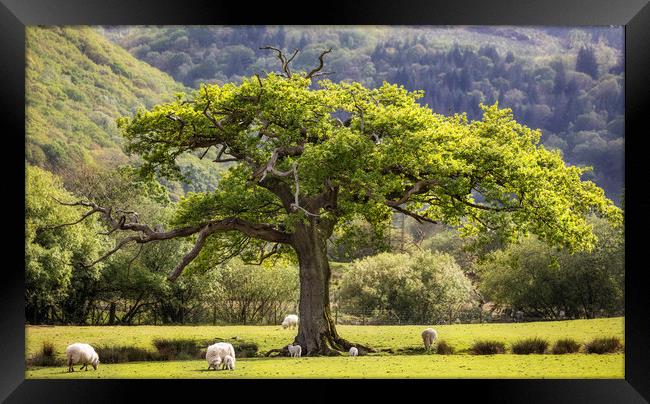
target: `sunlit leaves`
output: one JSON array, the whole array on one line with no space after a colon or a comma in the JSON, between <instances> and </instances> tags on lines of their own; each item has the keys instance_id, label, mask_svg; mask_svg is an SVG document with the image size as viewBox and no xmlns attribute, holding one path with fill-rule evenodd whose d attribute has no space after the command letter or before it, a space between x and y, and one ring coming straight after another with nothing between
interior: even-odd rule
<instances>
[{"instance_id":1,"label":"sunlit leaves","mask_svg":"<svg viewBox=\"0 0 650 404\"><path fill-rule=\"evenodd\" d=\"M386 82L380 88L368 89L358 83L320 81L317 88L311 87L311 81L297 74L290 78L271 74L244 79L240 84L204 85L191 97L138 112L134 117L120 121L129 151L143 156L143 172L177 175L176 158L184 152L214 147L236 157L241 164L225 175L214 192L190 195L180 203L175 223L198 223L231 215L290 228L296 220L306 220L303 214L286 214L275 195L254 183L251 173L268 162L274 149L302 146L302 154L280 157L275 168L286 171L296 164L301 198L315 197L329 184L337 188L338 196L336 210L315 212L342 223L359 216L374 224L387 223L391 213L389 203L399 203L407 209L430 219L462 227L465 234L511 242L528 233L536 234L545 241L578 250L592 248L596 239L584 217L591 213L599 214L616 223L622 222L622 214L595 184L580 179L585 169L566 166L559 153L547 150L539 144L541 133L515 122L510 109L499 109L497 105L483 106L483 119L469 122L465 115L443 116L416 102L423 95ZM295 193L295 176L279 178Z\"/></svg>"}]
</instances>

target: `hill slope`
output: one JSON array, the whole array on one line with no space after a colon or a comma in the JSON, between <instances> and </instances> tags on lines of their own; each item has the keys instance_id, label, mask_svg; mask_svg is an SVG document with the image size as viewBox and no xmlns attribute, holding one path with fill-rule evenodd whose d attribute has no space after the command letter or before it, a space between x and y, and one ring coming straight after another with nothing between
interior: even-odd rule
<instances>
[{"instance_id":1,"label":"hill slope","mask_svg":"<svg viewBox=\"0 0 650 404\"><path fill-rule=\"evenodd\" d=\"M121 139L115 121L118 117L132 114L140 107L148 108L158 103L171 100L177 92L188 92L187 88L159 70L135 58L122 48L113 44L90 27L27 27L26 35L26 162L59 173L79 165L110 167L126 162L128 157L120 149ZM189 190L203 190L215 185L218 174L217 168L193 156L185 156L181 163L196 181L192 184L166 183L176 198Z\"/></svg>"},{"instance_id":2,"label":"hill slope","mask_svg":"<svg viewBox=\"0 0 650 404\"><path fill-rule=\"evenodd\" d=\"M294 70L309 70L316 65L320 51L331 47L333 51L327 55L325 70L332 72L328 77L334 81L353 80L375 88L385 80L403 85L410 90L424 90L422 102L438 113L466 113L470 119L481 118L480 103L495 104L512 109L517 120L530 127L542 129L542 142L549 147L561 149L570 164L592 165L595 170L586 177L604 188L611 199L618 200L623 186L623 32L621 27L551 28L494 26L436 27L366 26L362 27L282 26L174 26L152 27L103 27L102 32L114 42L128 49L134 56L153 65L189 86L196 87L202 82L238 82L242 77L265 71L276 71L279 66L275 53L258 48L269 44L290 51L296 48L301 50L292 63Z\"/></svg>"}]
</instances>

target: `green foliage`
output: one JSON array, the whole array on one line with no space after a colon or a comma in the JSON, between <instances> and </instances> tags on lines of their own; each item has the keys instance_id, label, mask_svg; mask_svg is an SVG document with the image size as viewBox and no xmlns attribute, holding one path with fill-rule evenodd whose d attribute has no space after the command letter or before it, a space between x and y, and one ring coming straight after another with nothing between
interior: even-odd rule
<instances>
[{"instance_id":1,"label":"green foliage","mask_svg":"<svg viewBox=\"0 0 650 404\"><path fill-rule=\"evenodd\" d=\"M121 48L110 43L93 29L86 27L28 27L26 31L26 139L26 162L61 174L87 166L95 168L111 169L128 161L121 149L122 142L115 120L121 116L133 113L138 107L149 107L160 102L172 100L174 93L187 91L185 87L177 83L164 73L134 58ZM167 183L169 189L178 188L171 196L176 200L187 191L211 189L217 181L219 170L210 162L200 160L197 156L186 156L180 162L193 184Z\"/></svg>"},{"instance_id":2,"label":"green foliage","mask_svg":"<svg viewBox=\"0 0 650 404\"><path fill-rule=\"evenodd\" d=\"M245 324L265 322L279 324L287 313L296 312L296 303L298 299L298 272L296 267L286 262L278 261L274 264L266 262L261 265L247 265L236 259L220 267L214 269L209 279L212 289L210 303L211 308L217 318L226 323Z\"/></svg>"},{"instance_id":3,"label":"green foliage","mask_svg":"<svg viewBox=\"0 0 650 404\"><path fill-rule=\"evenodd\" d=\"M526 239L521 243L493 253L488 260L479 266L481 281L479 288L488 299L523 310L532 315L556 319L563 310L566 316L573 317L584 316L590 318L600 315L611 315L623 311L624 265L624 249L622 229L610 226L606 221L591 218L590 222L598 239L595 249L590 253L571 253L554 249L533 238Z\"/></svg>"},{"instance_id":4,"label":"green foliage","mask_svg":"<svg viewBox=\"0 0 650 404\"><path fill-rule=\"evenodd\" d=\"M551 350L551 354L558 354L577 353L580 348L580 344L573 339L569 338L565 338L556 341Z\"/></svg>"},{"instance_id":5,"label":"green foliage","mask_svg":"<svg viewBox=\"0 0 650 404\"><path fill-rule=\"evenodd\" d=\"M374 226L366 220L360 219L352 219L351 221L343 223L332 237L328 255L333 259L340 262L350 262L352 260L374 255L381 252L385 252L389 250L390 245L388 237L386 233L387 226Z\"/></svg>"},{"instance_id":6,"label":"green foliage","mask_svg":"<svg viewBox=\"0 0 650 404\"><path fill-rule=\"evenodd\" d=\"M538 145L540 133L516 123L510 110L483 105L483 120L470 122L462 115L447 117L433 113L416 102L423 94L385 83L378 89L369 90L358 83L333 83L322 79L319 89L310 89L311 80L294 75L290 80L272 73L263 78L246 78L241 84L207 85L194 93L191 102L182 99L137 112L134 117L120 119L119 125L126 140L125 151L142 156L140 172L147 176L157 174L174 179L183 177L176 158L183 153L226 141L230 153L254 165L265 165L275 148L305 146L301 156L281 159L275 168L286 171L293 163L297 164L301 195L314 195L320 191L326 179L339 189L336 212L321 212L327 217L341 224L359 216L374 225L388 222L391 209L385 204L386 200L401 197L415 177L432 183L429 192L413 194L406 205L407 209L423 209L424 216L456 226L462 225L465 233L493 239L492 230L505 242L513 241L521 234L534 233L547 242L579 250L592 249L595 239L584 217L593 211L615 222L621 222L621 213L593 182L580 180L586 169L566 165L559 154ZM286 215L259 209L275 200L267 189L248 183L253 171L247 165L241 164L233 168L214 191L189 197L182 203L177 224L227 217L236 211L244 217L290 229L302 213ZM350 126L341 125L332 115L336 113L347 113L352 117ZM274 141L256 135L260 130L269 131ZM222 121L222 128L215 127L212 119ZM200 134L203 144L192 140ZM382 139L375 143L369 133ZM291 179L284 179L289 187L293 186Z\"/></svg>"},{"instance_id":7,"label":"green foliage","mask_svg":"<svg viewBox=\"0 0 650 404\"><path fill-rule=\"evenodd\" d=\"M544 354L549 344L547 341L538 337L523 339L512 344L512 352L519 355L524 354Z\"/></svg>"},{"instance_id":8,"label":"green foliage","mask_svg":"<svg viewBox=\"0 0 650 404\"><path fill-rule=\"evenodd\" d=\"M401 323L417 322L423 324L446 318L462 306L471 302L471 285L451 256L445 254L417 253L413 255L383 253L357 261L341 276L339 293L340 305L344 312L371 314L375 311L387 311Z\"/></svg>"},{"instance_id":9,"label":"green foliage","mask_svg":"<svg viewBox=\"0 0 650 404\"><path fill-rule=\"evenodd\" d=\"M591 341L585 344L585 353L596 354L614 353L622 350L623 346L618 338L614 337L608 338L598 338Z\"/></svg>"},{"instance_id":10,"label":"green foliage","mask_svg":"<svg viewBox=\"0 0 650 404\"><path fill-rule=\"evenodd\" d=\"M106 245L105 238L96 236L101 229L97 220L93 217L74 227L61 225L75 222L84 212L81 208L61 205L57 200L69 203L77 199L64 189L60 180L52 174L39 168L27 165L25 173L26 179L25 212L25 248L26 312L28 321L40 322L50 310L55 310L70 297L70 291L82 283L93 283L98 280L102 266L88 267L82 265L97 258ZM64 313L58 313L59 321L66 321Z\"/></svg>"},{"instance_id":11,"label":"green foliage","mask_svg":"<svg viewBox=\"0 0 650 404\"><path fill-rule=\"evenodd\" d=\"M565 145L551 140L556 137L566 141L577 131L579 115L592 112L608 124L623 118L623 77L621 69L623 31L619 28L591 28L586 29L507 27L457 27L453 28L421 27L330 27L326 30L304 27L206 27L136 27L107 29L104 33L137 57L166 72L189 87L198 88L203 82L238 82L255 73L278 70L275 54L258 48L267 44L290 50L297 48L301 50L291 64L297 70L308 70L312 68L320 50L330 47L336 50L328 57L326 68L334 72L330 77L337 82L345 80L358 82L369 88L379 88L384 80L404 86L410 90L422 89L425 93L420 102L439 113L467 113L470 119L479 119L482 113L479 103L493 104L496 100L501 105L512 109L518 121L532 128L542 128L544 144L560 147L568 162L594 166L594 180L612 197L617 197L623 182L622 149L618 143L623 141L623 132L613 128L604 133L603 153L588 155L578 150L574 152L575 146L592 147L588 144Z\"/></svg>"},{"instance_id":12,"label":"green foliage","mask_svg":"<svg viewBox=\"0 0 650 404\"><path fill-rule=\"evenodd\" d=\"M104 166L126 161L119 148L120 144L119 134L114 121L119 116L133 112L138 106L151 106L156 103L171 99L170 94L185 89L165 74L135 59L122 49L115 46L89 27L27 27L26 32L26 112L27 162L51 169L69 168L79 164L96 164Z\"/></svg>"},{"instance_id":13,"label":"green foliage","mask_svg":"<svg viewBox=\"0 0 650 404\"><path fill-rule=\"evenodd\" d=\"M475 355L484 355L505 354L505 346L504 342L500 341L492 340L484 340L480 341L477 341L470 347L469 352Z\"/></svg>"}]
</instances>

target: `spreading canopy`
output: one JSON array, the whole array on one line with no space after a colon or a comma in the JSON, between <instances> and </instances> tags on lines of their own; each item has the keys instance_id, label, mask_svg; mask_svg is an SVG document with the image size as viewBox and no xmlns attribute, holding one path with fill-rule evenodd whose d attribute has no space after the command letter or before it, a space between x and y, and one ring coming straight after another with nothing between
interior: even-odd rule
<instances>
[{"instance_id":1,"label":"spreading canopy","mask_svg":"<svg viewBox=\"0 0 650 404\"><path fill-rule=\"evenodd\" d=\"M231 163L214 192L190 194L180 202L174 221L177 230L160 232L108 215L109 222L118 228L141 232L131 241L142 242L198 234L196 245L169 277L173 279L207 246L229 246L233 252L261 251L261 259L291 242L296 221L313 221L328 237L338 223L361 217L376 225L386 224L395 210L421 221L440 222L462 227L467 234L496 234L507 241L529 232L554 245L583 250L592 248L596 239L585 217L592 212L619 224L623 215L593 182L580 180L586 168L566 166L559 152L548 150L539 144L541 133L515 122L511 110L483 105L483 119L469 122L464 115L443 116L416 102L424 94L386 83L378 89L368 89L357 83L334 83L328 80L312 81L322 66L307 74L292 74L284 56L283 73L249 77L238 84L204 85L188 98L179 95L176 101L137 112L134 117L121 119L118 124L126 140L125 151L142 156L141 172L146 175L181 176L175 159L183 153L196 152L203 158L210 152L216 163Z\"/></svg>"}]
</instances>

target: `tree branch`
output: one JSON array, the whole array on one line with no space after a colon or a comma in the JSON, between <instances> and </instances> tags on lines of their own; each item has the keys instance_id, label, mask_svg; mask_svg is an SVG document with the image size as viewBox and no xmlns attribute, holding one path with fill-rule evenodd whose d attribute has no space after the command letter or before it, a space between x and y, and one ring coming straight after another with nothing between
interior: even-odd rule
<instances>
[{"instance_id":1,"label":"tree branch","mask_svg":"<svg viewBox=\"0 0 650 404\"><path fill-rule=\"evenodd\" d=\"M288 60L280 49L273 47L269 46L268 46L258 48L264 50L272 50L277 52L277 56L281 63L281 66L285 76L290 79L292 76L289 66L289 63L292 61L299 51L298 49L295 49L293 54Z\"/></svg>"},{"instance_id":2,"label":"tree branch","mask_svg":"<svg viewBox=\"0 0 650 404\"><path fill-rule=\"evenodd\" d=\"M237 217L230 217L219 220L214 220L192 226L188 226L167 231L158 231L147 225L136 222L130 221L128 215L136 212L118 211L122 213L117 219L112 216L113 210L101 207L92 202L81 201L70 203L56 201L67 206L86 206L93 209L84 215L84 219L95 213L101 213L104 220L112 226L109 234L117 230L132 231L139 233L120 240L115 247L88 266L92 266L104 260L131 242L135 242L139 244L190 236L199 232L197 241L193 249L187 253L169 276L169 280L175 280L186 266L196 257L202 248L208 236L219 231L238 231L250 237L276 243L289 243L291 235L276 228L272 225L263 223L252 223Z\"/></svg>"},{"instance_id":3,"label":"tree branch","mask_svg":"<svg viewBox=\"0 0 650 404\"><path fill-rule=\"evenodd\" d=\"M306 78L310 78L314 77L314 75L322 69L324 65L324 61L323 58L325 54L330 53L332 49L331 48L327 50L322 52L319 57L319 66L310 71L306 76Z\"/></svg>"},{"instance_id":4,"label":"tree branch","mask_svg":"<svg viewBox=\"0 0 650 404\"><path fill-rule=\"evenodd\" d=\"M418 223L428 222L429 223L438 224L438 222L429 218L408 210L397 205L392 205L387 202L387 205L394 209L395 210L400 212L408 216L412 217L418 221Z\"/></svg>"}]
</instances>

